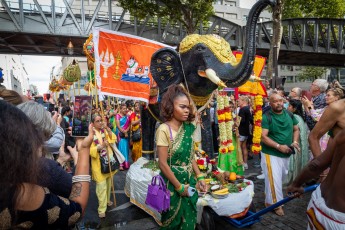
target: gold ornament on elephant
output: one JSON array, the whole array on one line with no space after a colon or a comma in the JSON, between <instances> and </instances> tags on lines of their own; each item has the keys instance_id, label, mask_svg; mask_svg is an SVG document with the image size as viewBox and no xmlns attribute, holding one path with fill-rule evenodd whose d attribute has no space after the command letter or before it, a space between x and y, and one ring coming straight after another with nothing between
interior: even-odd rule
<instances>
[{"instance_id":1,"label":"gold ornament on elephant","mask_svg":"<svg viewBox=\"0 0 345 230\"><path fill-rule=\"evenodd\" d=\"M236 66L238 63L235 57L232 53L229 43L223 38L217 35L211 34L213 35L203 35L193 34L186 37L181 41L180 46L179 52L182 54L188 51L193 48L196 44L201 43L207 46L211 51L217 58L217 59L223 63L229 63L233 66Z\"/></svg>"},{"instance_id":2,"label":"gold ornament on elephant","mask_svg":"<svg viewBox=\"0 0 345 230\"><path fill-rule=\"evenodd\" d=\"M196 106L204 106L207 102L212 94L210 94L206 96L198 96L190 94L190 96Z\"/></svg>"}]
</instances>

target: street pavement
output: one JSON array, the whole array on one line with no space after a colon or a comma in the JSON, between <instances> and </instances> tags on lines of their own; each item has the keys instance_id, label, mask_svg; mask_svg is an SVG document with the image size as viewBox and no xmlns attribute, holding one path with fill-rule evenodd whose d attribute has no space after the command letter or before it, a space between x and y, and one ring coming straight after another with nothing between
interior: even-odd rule
<instances>
[{"instance_id":1,"label":"street pavement","mask_svg":"<svg viewBox=\"0 0 345 230\"><path fill-rule=\"evenodd\" d=\"M114 182L116 198L116 208L112 207L109 207L105 219L99 219L97 211L98 203L95 191L95 184L91 183L89 202L85 215L79 227L81 229L110 229L133 230L139 229L142 230L154 230L159 229L159 227L151 216L136 206L130 203L128 198L124 192L124 188L126 176L126 171L119 171L114 177ZM307 227L307 218L305 212L310 198L310 194L306 194L301 198L297 198L284 205L285 216L281 217L278 216L272 212L267 213L261 217L261 221L247 228L241 228L243 229L260 230L264 229L305 230ZM253 163L258 160L256 155L253 160L249 160L249 168L245 173L245 177L254 182L255 194L253 201L257 211L264 209L264 180L260 180L255 177L261 173L261 169L253 167ZM237 229L221 218L215 218L214 219L217 230L224 229Z\"/></svg>"}]
</instances>

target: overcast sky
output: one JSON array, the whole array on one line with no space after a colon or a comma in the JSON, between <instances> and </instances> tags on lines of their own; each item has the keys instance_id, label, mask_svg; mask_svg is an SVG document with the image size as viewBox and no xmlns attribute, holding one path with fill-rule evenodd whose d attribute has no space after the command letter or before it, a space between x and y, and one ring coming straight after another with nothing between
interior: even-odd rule
<instances>
[{"instance_id":1,"label":"overcast sky","mask_svg":"<svg viewBox=\"0 0 345 230\"><path fill-rule=\"evenodd\" d=\"M55 56L54 57L48 56L39 56L23 55L22 57L22 61L27 72L29 77L29 83L37 86L40 94L46 93L48 90L48 86L50 81L50 77L51 71L53 66L61 66L61 57ZM54 68L58 70L58 67ZM54 71L56 75L56 70Z\"/></svg>"}]
</instances>

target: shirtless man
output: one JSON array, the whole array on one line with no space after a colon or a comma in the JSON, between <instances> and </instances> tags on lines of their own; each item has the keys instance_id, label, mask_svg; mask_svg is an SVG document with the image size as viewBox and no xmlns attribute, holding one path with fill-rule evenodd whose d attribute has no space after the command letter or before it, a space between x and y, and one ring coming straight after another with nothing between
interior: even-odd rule
<instances>
[{"instance_id":1,"label":"shirtless man","mask_svg":"<svg viewBox=\"0 0 345 230\"><path fill-rule=\"evenodd\" d=\"M345 229L345 179L344 181L345 173L345 155L343 151L345 148L345 129L340 129L339 125L335 130L337 134L331 143L329 143L325 151L320 155L312 160L303 170L300 174L287 189L287 192L292 192L296 197L303 193L302 185L309 180L318 176L326 169L330 166L330 171L328 175L318 188L313 193L307 209L308 220L310 229ZM343 104L345 103L345 100L341 100Z\"/></svg>"},{"instance_id":2,"label":"shirtless man","mask_svg":"<svg viewBox=\"0 0 345 230\"><path fill-rule=\"evenodd\" d=\"M321 154L321 149L319 143L320 138L326 133L330 130L330 137L328 144L329 146L333 140L332 140L341 130L345 129L345 99L341 99L330 104L325 110L320 119L310 133L308 138L311 151L315 158Z\"/></svg>"}]
</instances>

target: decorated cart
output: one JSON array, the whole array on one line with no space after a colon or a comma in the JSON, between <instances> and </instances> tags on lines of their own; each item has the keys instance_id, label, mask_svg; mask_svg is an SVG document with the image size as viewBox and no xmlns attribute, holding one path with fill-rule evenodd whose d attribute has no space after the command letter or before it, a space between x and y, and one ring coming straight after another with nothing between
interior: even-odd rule
<instances>
[{"instance_id":1,"label":"decorated cart","mask_svg":"<svg viewBox=\"0 0 345 230\"><path fill-rule=\"evenodd\" d=\"M223 183L215 176L211 178L206 179L209 185L209 192L200 196L197 204L198 212L198 223L201 223L203 208L207 206L211 208L219 215L233 218L243 216L246 214L251 204L254 193L254 186L252 181L246 180L241 178L236 180L231 183ZM146 205L145 202L148 186L151 182L152 177L160 173L157 162L147 160L146 158L141 158L133 164L132 164L126 175L125 192L130 199L131 202L145 211L154 218L157 223L160 224L161 217L160 213ZM216 188L217 186L229 189L229 193L222 193L219 188L220 193L212 192L210 188L214 186ZM219 175L223 174L219 172Z\"/></svg>"}]
</instances>

